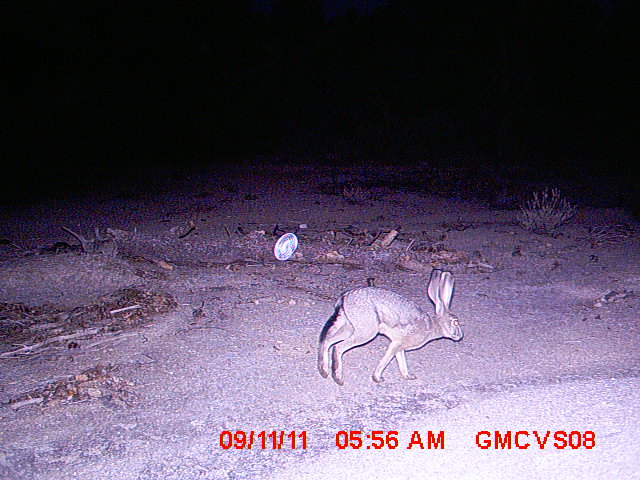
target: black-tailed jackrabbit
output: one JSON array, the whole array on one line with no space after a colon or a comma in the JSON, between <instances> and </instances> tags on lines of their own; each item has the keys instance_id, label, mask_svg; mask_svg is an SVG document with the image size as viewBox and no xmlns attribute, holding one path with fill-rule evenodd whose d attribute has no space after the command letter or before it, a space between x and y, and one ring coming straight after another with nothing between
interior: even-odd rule
<instances>
[{"instance_id":1,"label":"black-tailed jackrabbit","mask_svg":"<svg viewBox=\"0 0 640 480\"><path fill-rule=\"evenodd\" d=\"M338 300L333 314L326 323L320 335L318 358L319 373L326 378L329 373L329 352L333 347L332 358L332 377L337 384L343 385L344 379L342 358L344 353L353 348L367 343L380 333L392 340L385 354L374 371L373 380L378 383L383 381L382 374L392 358L396 357L400 371L404 378L409 380L417 378L408 372L405 351L417 349L432 340L444 337L457 341L464 337L457 318L449 310L454 287L454 279L451 273L433 269L428 287L428 295L435 305L436 315L432 317L420 309L415 303L396 293L385 289L370 287L354 289L342 295Z\"/></svg>"}]
</instances>

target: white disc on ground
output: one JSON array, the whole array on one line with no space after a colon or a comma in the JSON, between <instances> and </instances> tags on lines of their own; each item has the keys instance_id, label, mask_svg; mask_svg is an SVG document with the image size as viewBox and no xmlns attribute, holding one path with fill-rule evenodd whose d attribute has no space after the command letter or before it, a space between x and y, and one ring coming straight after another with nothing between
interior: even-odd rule
<instances>
[{"instance_id":1,"label":"white disc on ground","mask_svg":"<svg viewBox=\"0 0 640 480\"><path fill-rule=\"evenodd\" d=\"M283 261L289 259L293 255L297 248L298 244L298 239L296 235L292 233L286 233L279 238L275 245L274 250L274 254L277 259Z\"/></svg>"}]
</instances>

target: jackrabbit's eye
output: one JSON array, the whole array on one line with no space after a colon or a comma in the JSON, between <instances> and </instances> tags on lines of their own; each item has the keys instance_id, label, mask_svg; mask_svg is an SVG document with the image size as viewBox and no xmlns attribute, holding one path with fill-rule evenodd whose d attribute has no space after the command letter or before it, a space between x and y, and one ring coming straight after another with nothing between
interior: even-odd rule
<instances>
[{"instance_id":1,"label":"jackrabbit's eye","mask_svg":"<svg viewBox=\"0 0 640 480\"><path fill-rule=\"evenodd\" d=\"M459 324L458 320L452 320L451 323L452 326L458 326Z\"/></svg>"}]
</instances>

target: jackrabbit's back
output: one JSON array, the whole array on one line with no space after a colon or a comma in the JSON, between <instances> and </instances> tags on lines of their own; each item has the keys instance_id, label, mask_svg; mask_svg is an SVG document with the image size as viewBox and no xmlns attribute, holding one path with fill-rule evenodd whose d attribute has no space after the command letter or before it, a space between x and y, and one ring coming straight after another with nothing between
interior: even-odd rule
<instances>
[{"instance_id":1,"label":"jackrabbit's back","mask_svg":"<svg viewBox=\"0 0 640 480\"><path fill-rule=\"evenodd\" d=\"M347 292L343 298L343 307L350 321L361 325L365 323L370 324L371 328L378 328L381 323L391 328L420 322L422 318L427 317L415 303L392 291L374 287L364 287Z\"/></svg>"}]
</instances>

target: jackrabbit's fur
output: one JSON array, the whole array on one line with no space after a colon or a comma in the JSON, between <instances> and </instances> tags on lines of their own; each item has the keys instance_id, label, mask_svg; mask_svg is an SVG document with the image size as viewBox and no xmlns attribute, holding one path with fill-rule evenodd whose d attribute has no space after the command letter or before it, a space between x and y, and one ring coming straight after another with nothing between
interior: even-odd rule
<instances>
[{"instance_id":1,"label":"jackrabbit's fur","mask_svg":"<svg viewBox=\"0 0 640 480\"><path fill-rule=\"evenodd\" d=\"M458 342L463 336L457 317L450 313L449 309L454 287L454 279L451 273L433 269L428 287L428 294L435 306L436 314L432 317L420 309L415 303L396 293L382 288L369 287L354 289L342 295L338 300L333 314L326 323L320 335L318 358L318 366L321 375L326 378L329 374L329 353L333 348L331 369L334 382L343 386L344 378L342 357L346 351L369 342L380 333L392 340L385 354L374 371L373 380L379 383L383 381L382 373L395 355L399 369L405 379L410 380L417 378L408 372L405 351L417 349L432 340L444 337Z\"/></svg>"}]
</instances>

